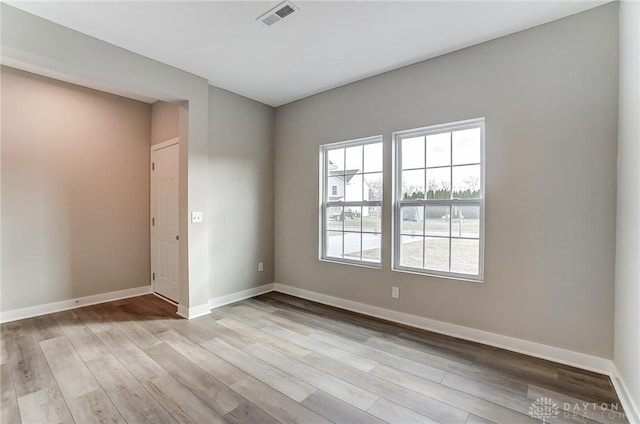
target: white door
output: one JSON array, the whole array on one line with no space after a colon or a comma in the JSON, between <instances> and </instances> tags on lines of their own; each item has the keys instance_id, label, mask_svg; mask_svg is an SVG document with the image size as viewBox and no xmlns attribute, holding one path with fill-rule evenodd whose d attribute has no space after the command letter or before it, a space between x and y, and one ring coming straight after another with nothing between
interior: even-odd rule
<instances>
[{"instance_id":1,"label":"white door","mask_svg":"<svg viewBox=\"0 0 640 424\"><path fill-rule=\"evenodd\" d=\"M154 291L163 296L178 303L180 302L179 265L179 232L178 209L178 156L179 146L177 142L169 145L163 143L161 149L153 145L151 156L152 163L151 178L151 260L152 282Z\"/></svg>"}]
</instances>

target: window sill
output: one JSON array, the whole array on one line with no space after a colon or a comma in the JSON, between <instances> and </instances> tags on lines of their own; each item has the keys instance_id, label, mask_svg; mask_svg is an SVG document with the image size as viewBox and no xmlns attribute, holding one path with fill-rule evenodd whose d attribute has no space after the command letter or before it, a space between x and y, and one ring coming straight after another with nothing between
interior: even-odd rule
<instances>
[{"instance_id":1,"label":"window sill","mask_svg":"<svg viewBox=\"0 0 640 424\"><path fill-rule=\"evenodd\" d=\"M378 270L382 268L381 264L372 263L356 261L341 260L337 259L327 258L319 258L319 261L324 262L336 264L347 265L365 268Z\"/></svg>"},{"instance_id":2,"label":"window sill","mask_svg":"<svg viewBox=\"0 0 640 424\"><path fill-rule=\"evenodd\" d=\"M450 275L434 273L427 270L421 271L417 269L396 267L392 267L392 271L430 277L440 278L444 279L453 280L475 283L484 283L484 277L476 277L460 275Z\"/></svg>"}]
</instances>

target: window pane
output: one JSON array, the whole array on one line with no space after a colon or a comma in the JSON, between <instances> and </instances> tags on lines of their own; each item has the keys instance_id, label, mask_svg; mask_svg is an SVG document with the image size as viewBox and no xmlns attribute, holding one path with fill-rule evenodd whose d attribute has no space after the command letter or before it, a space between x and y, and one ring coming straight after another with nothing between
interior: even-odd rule
<instances>
[{"instance_id":1,"label":"window pane","mask_svg":"<svg viewBox=\"0 0 640 424\"><path fill-rule=\"evenodd\" d=\"M409 199L424 199L424 170L412 170L410 171L402 171L402 198L406 200Z\"/></svg>"},{"instance_id":2,"label":"window pane","mask_svg":"<svg viewBox=\"0 0 640 424\"><path fill-rule=\"evenodd\" d=\"M425 235L449 237L450 223L450 206L425 206Z\"/></svg>"},{"instance_id":3,"label":"window pane","mask_svg":"<svg viewBox=\"0 0 640 424\"><path fill-rule=\"evenodd\" d=\"M452 171L453 175L453 191L454 189L453 197L460 199L467 199L471 198L475 199L480 198L480 165L473 165L469 166L464 166L454 167Z\"/></svg>"},{"instance_id":4,"label":"window pane","mask_svg":"<svg viewBox=\"0 0 640 424\"><path fill-rule=\"evenodd\" d=\"M421 268L423 267L423 237L401 236L400 239L401 244L400 249L400 265L408 267Z\"/></svg>"},{"instance_id":5,"label":"window pane","mask_svg":"<svg viewBox=\"0 0 640 424\"><path fill-rule=\"evenodd\" d=\"M453 132L453 165L463 164L480 163L481 161L481 152L480 148L481 144L481 137L480 128L474 128L470 129Z\"/></svg>"},{"instance_id":6,"label":"window pane","mask_svg":"<svg viewBox=\"0 0 640 424\"><path fill-rule=\"evenodd\" d=\"M480 206L454 206L454 211L452 225L452 237L479 238L480 224Z\"/></svg>"},{"instance_id":7,"label":"window pane","mask_svg":"<svg viewBox=\"0 0 640 424\"><path fill-rule=\"evenodd\" d=\"M364 146L364 172L382 172L383 168L383 143L374 143L372 144L368 144Z\"/></svg>"},{"instance_id":8,"label":"window pane","mask_svg":"<svg viewBox=\"0 0 640 424\"><path fill-rule=\"evenodd\" d=\"M342 258L343 246L343 232L338 232L328 231L326 237L326 257Z\"/></svg>"},{"instance_id":9,"label":"window pane","mask_svg":"<svg viewBox=\"0 0 640 424\"><path fill-rule=\"evenodd\" d=\"M379 262L381 261L381 235L379 234L364 233L362 236L362 258L364 261Z\"/></svg>"},{"instance_id":10,"label":"window pane","mask_svg":"<svg viewBox=\"0 0 640 424\"><path fill-rule=\"evenodd\" d=\"M403 138L401 147L402 169L420 168L424 168L425 162L425 146L424 137L417 137L404 139Z\"/></svg>"},{"instance_id":11,"label":"window pane","mask_svg":"<svg viewBox=\"0 0 640 424\"><path fill-rule=\"evenodd\" d=\"M344 227L345 231L354 231L361 232L361 221L362 207L344 207L344 216L345 218L344 223Z\"/></svg>"},{"instance_id":12,"label":"window pane","mask_svg":"<svg viewBox=\"0 0 640 424\"><path fill-rule=\"evenodd\" d=\"M332 149L327 151L328 161L328 172L340 173L340 174L344 172L344 149Z\"/></svg>"},{"instance_id":13,"label":"window pane","mask_svg":"<svg viewBox=\"0 0 640 424\"><path fill-rule=\"evenodd\" d=\"M401 208L401 214L402 218L401 225L401 234L419 235L423 235L424 227L424 206L406 206Z\"/></svg>"},{"instance_id":14,"label":"window pane","mask_svg":"<svg viewBox=\"0 0 640 424\"><path fill-rule=\"evenodd\" d=\"M362 172L363 166L362 162L363 160L363 147L361 146L357 146L346 148L346 163L345 167L347 174L350 171L354 173L357 172Z\"/></svg>"},{"instance_id":15,"label":"window pane","mask_svg":"<svg viewBox=\"0 0 640 424\"><path fill-rule=\"evenodd\" d=\"M362 221L363 231L366 232L381 232L381 207L363 207Z\"/></svg>"},{"instance_id":16,"label":"window pane","mask_svg":"<svg viewBox=\"0 0 640 424\"><path fill-rule=\"evenodd\" d=\"M451 239L451 272L476 275L479 273L479 240Z\"/></svg>"},{"instance_id":17,"label":"window pane","mask_svg":"<svg viewBox=\"0 0 640 424\"><path fill-rule=\"evenodd\" d=\"M361 233L344 233L344 258L361 260Z\"/></svg>"},{"instance_id":18,"label":"window pane","mask_svg":"<svg viewBox=\"0 0 640 424\"><path fill-rule=\"evenodd\" d=\"M327 220L325 229L329 230L343 231L343 207L331 207L327 208L326 219Z\"/></svg>"},{"instance_id":19,"label":"window pane","mask_svg":"<svg viewBox=\"0 0 640 424\"><path fill-rule=\"evenodd\" d=\"M363 201L363 178L362 174L356 174L354 175L347 175L346 178L345 192L344 201Z\"/></svg>"},{"instance_id":20,"label":"window pane","mask_svg":"<svg viewBox=\"0 0 640 424\"><path fill-rule=\"evenodd\" d=\"M327 180L327 200L334 201L343 200L344 196L344 176L329 176Z\"/></svg>"},{"instance_id":21,"label":"window pane","mask_svg":"<svg viewBox=\"0 0 640 424\"><path fill-rule=\"evenodd\" d=\"M450 132L432 135L426 137L426 146L427 151L426 155L427 167L448 166L451 164L451 133Z\"/></svg>"},{"instance_id":22,"label":"window pane","mask_svg":"<svg viewBox=\"0 0 640 424\"><path fill-rule=\"evenodd\" d=\"M382 201L382 173L375 173L371 174L364 174L364 200L375 201Z\"/></svg>"},{"instance_id":23,"label":"window pane","mask_svg":"<svg viewBox=\"0 0 640 424\"><path fill-rule=\"evenodd\" d=\"M437 238L431 238L427 237L425 241L425 267L426 269L449 272L449 239Z\"/></svg>"},{"instance_id":24,"label":"window pane","mask_svg":"<svg viewBox=\"0 0 640 424\"><path fill-rule=\"evenodd\" d=\"M427 193L427 199L450 199L450 172L451 168L448 167L444 168L427 169L426 174L428 192Z\"/></svg>"}]
</instances>

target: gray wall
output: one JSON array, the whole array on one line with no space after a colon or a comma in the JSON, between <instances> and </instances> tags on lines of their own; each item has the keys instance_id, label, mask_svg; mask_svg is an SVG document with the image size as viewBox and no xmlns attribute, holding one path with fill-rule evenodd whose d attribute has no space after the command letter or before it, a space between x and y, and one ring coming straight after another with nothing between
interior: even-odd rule
<instances>
[{"instance_id":1,"label":"gray wall","mask_svg":"<svg viewBox=\"0 0 640 424\"><path fill-rule=\"evenodd\" d=\"M329 295L611 359L613 352L613 274L614 270L618 56L617 4L610 4L574 16L352 84L280 107L276 110L275 219L276 282ZM486 235L485 282L481 284L391 271L391 132L478 117L486 117ZM385 151L383 262L381 270L318 261L318 145L367 136L383 134ZM400 300L390 296L393 285L400 287Z\"/></svg>"},{"instance_id":2,"label":"gray wall","mask_svg":"<svg viewBox=\"0 0 640 424\"><path fill-rule=\"evenodd\" d=\"M617 220L615 298L615 335L614 362L621 378L635 404L636 413L640 412L640 202L640 5L638 1L622 1L620 8L620 76L619 99L618 166Z\"/></svg>"},{"instance_id":3,"label":"gray wall","mask_svg":"<svg viewBox=\"0 0 640 424\"><path fill-rule=\"evenodd\" d=\"M170 103L161 101L157 101L151 105L151 144L157 144L179 136L179 105L175 103Z\"/></svg>"},{"instance_id":4,"label":"gray wall","mask_svg":"<svg viewBox=\"0 0 640 424\"><path fill-rule=\"evenodd\" d=\"M2 264L2 310L4 311L141 286L149 285L149 171L150 105L4 67L1 72L2 126Z\"/></svg>"},{"instance_id":5,"label":"gray wall","mask_svg":"<svg viewBox=\"0 0 640 424\"><path fill-rule=\"evenodd\" d=\"M208 217L210 224L209 244L211 273L210 297L217 297L273 282L273 165L274 161L273 138L274 108L221 89L209 86L209 150L210 188L211 192ZM264 264L264 270L258 273L258 264L261 260Z\"/></svg>"}]
</instances>

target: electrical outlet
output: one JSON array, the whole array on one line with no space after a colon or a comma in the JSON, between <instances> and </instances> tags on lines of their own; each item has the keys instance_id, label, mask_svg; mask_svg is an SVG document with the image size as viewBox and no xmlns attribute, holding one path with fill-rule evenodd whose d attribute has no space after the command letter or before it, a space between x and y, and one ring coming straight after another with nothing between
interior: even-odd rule
<instances>
[{"instance_id":1,"label":"electrical outlet","mask_svg":"<svg viewBox=\"0 0 640 424\"><path fill-rule=\"evenodd\" d=\"M192 211L191 216L191 222L194 223L202 223L203 221L203 212L199 211Z\"/></svg>"},{"instance_id":2,"label":"electrical outlet","mask_svg":"<svg viewBox=\"0 0 640 424\"><path fill-rule=\"evenodd\" d=\"M392 298L399 298L399 287L392 287Z\"/></svg>"},{"instance_id":3,"label":"electrical outlet","mask_svg":"<svg viewBox=\"0 0 640 424\"><path fill-rule=\"evenodd\" d=\"M259 262L258 265L258 271L261 272L262 272L264 268L263 263L264 262Z\"/></svg>"}]
</instances>

